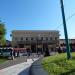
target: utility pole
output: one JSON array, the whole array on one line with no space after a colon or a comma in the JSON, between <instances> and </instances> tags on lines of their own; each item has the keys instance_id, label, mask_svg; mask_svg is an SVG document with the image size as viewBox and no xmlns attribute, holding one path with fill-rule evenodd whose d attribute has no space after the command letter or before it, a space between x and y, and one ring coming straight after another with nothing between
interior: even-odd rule
<instances>
[{"instance_id":1,"label":"utility pole","mask_svg":"<svg viewBox=\"0 0 75 75\"><path fill-rule=\"evenodd\" d=\"M67 53L67 59L70 59L71 57L70 53L70 49L68 39L67 29L66 22L64 9L63 0L60 0L61 8L62 15L63 23L64 30L65 38L66 45Z\"/></svg>"}]
</instances>

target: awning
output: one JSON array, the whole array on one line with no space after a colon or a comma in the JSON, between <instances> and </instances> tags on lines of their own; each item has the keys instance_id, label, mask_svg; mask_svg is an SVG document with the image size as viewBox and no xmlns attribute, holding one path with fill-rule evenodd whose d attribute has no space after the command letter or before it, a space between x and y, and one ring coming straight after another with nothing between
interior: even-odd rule
<instances>
[{"instance_id":1,"label":"awning","mask_svg":"<svg viewBox=\"0 0 75 75\"><path fill-rule=\"evenodd\" d=\"M19 51L26 50L26 48L13 48L14 51Z\"/></svg>"}]
</instances>

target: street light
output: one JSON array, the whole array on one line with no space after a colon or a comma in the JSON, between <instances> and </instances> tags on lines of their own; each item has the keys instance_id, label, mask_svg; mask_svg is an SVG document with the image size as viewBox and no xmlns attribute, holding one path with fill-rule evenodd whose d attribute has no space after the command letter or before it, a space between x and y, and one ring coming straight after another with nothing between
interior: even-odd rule
<instances>
[{"instance_id":1,"label":"street light","mask_svg":"<svg viewBox=\"0 0 75 75\"><path fill-rule=\"evenodd\" d=\"M63 23L64 30L65 38L66 45L67 53L67 59L70 59L71 57L70 52L70 48L68 40L67 28L66 24L65 15L64 9L63 0L60 0L61 8L62 15Z\"/></svg>"}]
</instances>

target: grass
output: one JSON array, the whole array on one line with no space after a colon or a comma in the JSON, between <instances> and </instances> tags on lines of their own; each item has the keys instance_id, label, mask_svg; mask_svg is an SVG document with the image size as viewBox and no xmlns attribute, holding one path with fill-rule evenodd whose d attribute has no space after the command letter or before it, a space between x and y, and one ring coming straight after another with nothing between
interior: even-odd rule
<instances>
[{"instance_id":1,"label":"grass","mask_svg":"<svg viewBox=\"0 0 75 75\"><path fill-rule=\"evenodd\" d=\"M0 59L0 64L1 64L7 60L4 59Z\"/></svg>"},{"instance_id":2,"label":"grass","mask_svg":"<svg viewBox=\"0 0 75 75\"><path fill-rule=\"evenodd\" d=\"M0 57L0 64L5 63L3 62L7 61L7 59L3 57Z\"/></svg>"},{"instance_id":3,"label":"grass","mask_svg":"<svg viewBox=\"0 0 75 75\"><path fill-rule=\"evenodd\" d=\"M72 57L72 59L68 60L67 61L66 56L67 58L66 53L61 53L63 54L58 54L54 56L45 57L42 61L42 65L45 70L50 74L48 75L75 75L75 53L71 53Z\"/></svg>"}]
</instances>

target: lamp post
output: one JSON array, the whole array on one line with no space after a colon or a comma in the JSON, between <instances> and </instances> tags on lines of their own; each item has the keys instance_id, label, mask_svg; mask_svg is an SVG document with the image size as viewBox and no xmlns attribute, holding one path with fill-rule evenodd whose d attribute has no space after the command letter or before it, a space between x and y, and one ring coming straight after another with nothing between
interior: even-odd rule
<instances>
[{"instance_id":1,"label":"lamp post","mask_svg":"<svg viewBox=\"0 0 75 75\"><path fill-rule=\"evenodd\" d=\"M67 53L67 59L70 59L71 57L70 53L70 49L68 39L67 28L66 24L65 15L64 9L63 0L60 0L61 8L62 15L63 23L64 30L65 38L66 45Z\"/></svg>"}]
</instances>

